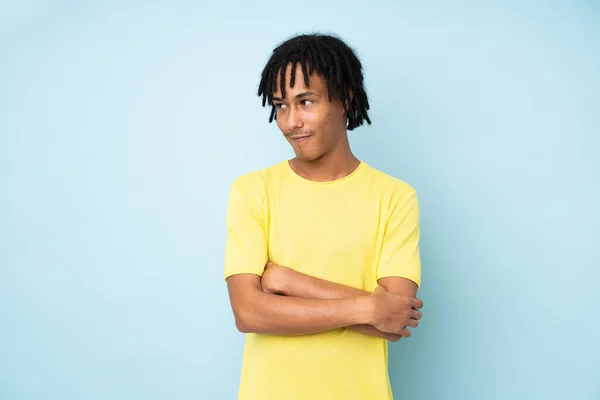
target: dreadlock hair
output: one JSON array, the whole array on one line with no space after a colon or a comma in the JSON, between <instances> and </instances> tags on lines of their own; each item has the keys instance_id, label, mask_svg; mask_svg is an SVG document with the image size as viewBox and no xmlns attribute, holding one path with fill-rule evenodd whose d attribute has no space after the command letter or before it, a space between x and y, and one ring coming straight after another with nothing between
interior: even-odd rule
<instances>
[{"instance_id":1,"label":"dreadlock hair","mask_svg":"<svg viewBox=\"0 0 600 400\"><path fill-rule=\"evenodd\" d=\"M344 109L347 113L347 129L352 130L366 122L371 124L367 111L369 107L368 98L363 85L362 65L355 53L349 46L340 39L332 35L316 34L304 34L290 38L276 47L263 70L258 90L258 97L262 96L262 107L268 103L272 108L269 120L270 124L276 117L276 109L272 102L276 86L276 79L279 72L282 98L285 98L285 75L287 64L292 63L290 86L294 87L296 67L300 64L304 78L305 85L309 87L309 76L315 71L322 76L326 83L328 92L328 98L331 103L333 95L338 94Z\"/></svg>"}]
</instances>

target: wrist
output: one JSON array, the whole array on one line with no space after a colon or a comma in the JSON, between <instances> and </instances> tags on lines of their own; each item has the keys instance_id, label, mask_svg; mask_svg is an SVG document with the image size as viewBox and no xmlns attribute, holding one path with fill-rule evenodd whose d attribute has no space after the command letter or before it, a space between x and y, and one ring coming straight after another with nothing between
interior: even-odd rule
<instances>
[{"instance_id":1,"label":"wrist","mask_svg":"<svg viewBox=\"0 0 600 400\"><path fill-rule=\"evenodd\" d=\"M357 324L371 325L373 324L374 306L372 296L360 296L355 298L357 303L357 314L356 312L357 320Z\"/></svg>"}]
</instances>

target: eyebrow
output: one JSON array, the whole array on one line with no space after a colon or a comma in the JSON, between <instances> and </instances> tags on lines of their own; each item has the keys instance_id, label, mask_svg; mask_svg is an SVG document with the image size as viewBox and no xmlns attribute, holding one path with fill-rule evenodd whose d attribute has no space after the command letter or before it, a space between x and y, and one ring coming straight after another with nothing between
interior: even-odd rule
<instances>
[{"instance_id":1,"label":"eyebrow","mask_svg":"<svg viewBox=\"0 0 600 400\"><path fill-rule=\"evenodd\" d=\"M316 95L316 93L312 92L304 92L300 93L295 96L293 96L297 99L298 99L312 95ZM283 99L278 97L273 97L272 100L275 101L283 101Z\"/></svg>"}]
</instances>

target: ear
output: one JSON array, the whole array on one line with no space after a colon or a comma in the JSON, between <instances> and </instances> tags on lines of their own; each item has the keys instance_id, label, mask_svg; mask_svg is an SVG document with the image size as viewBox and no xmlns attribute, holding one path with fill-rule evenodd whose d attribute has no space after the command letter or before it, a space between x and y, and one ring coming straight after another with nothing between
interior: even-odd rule
<instances>
[{"instance_id":1,"label":"ear","mask_svg":"<svg viewBox=\"0 0 600 400\"><path fill-rule=\"evenodd\" d=\"M353 93L351 88L349 88L348 91L348 97L345 102L345 109L343 109L342 112L345 113L347 112L344 110L349 108L349 104L352 100L353 96Z\"/></svg>"}]
</instances>

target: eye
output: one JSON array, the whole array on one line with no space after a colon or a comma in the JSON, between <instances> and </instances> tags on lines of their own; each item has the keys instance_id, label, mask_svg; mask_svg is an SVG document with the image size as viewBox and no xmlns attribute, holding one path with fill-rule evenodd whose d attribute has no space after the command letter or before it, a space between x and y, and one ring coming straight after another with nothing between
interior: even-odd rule
<instances>
[{"instance_id":1,"label":"eye","mask_svg":"<svg viewBox=\"0 0 600 400\"><path fill-rule=\"evenodd\" d=\"M286 105L282 103L277 103L276 105L275 103L275 108L277 109L281 109Z\"/></svg>"},{"instance_id":2,"label":"eye","mask_svg":"<svg viewBox=\"0 0 600 400\"><path fill-rule=\"evenodd\" d=\"M310 100L305 100L307 99L303 100L302 99L302 103L304 103L304 105L308 105L314 103ZM307 103L309 104L306 104Z\"/></svg>"}]
</instances>

